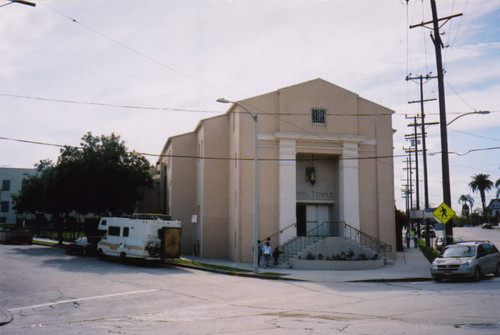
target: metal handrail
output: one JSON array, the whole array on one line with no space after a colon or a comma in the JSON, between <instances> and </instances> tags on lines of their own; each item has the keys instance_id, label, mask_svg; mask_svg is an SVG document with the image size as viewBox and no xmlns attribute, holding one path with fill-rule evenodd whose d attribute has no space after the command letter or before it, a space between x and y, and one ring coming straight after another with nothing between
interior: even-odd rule
<instances>
[{"instance_id":1,"label":"metal handrail","mask_svg":"<svg viewBox=\"0 0 500 335\"><path fill-rule=\"evenodd\" d=\"M296 223L293 223L284 228L272 234L265 238L271 238L279 234L281 234L286 230L292 227L295 227L296 225Z\"/></svg>"},{"instance_id":2,"label":"metal handrail","mask_svg":"<svg viewBox=\"0 0 500 335\"><path fill-rule=\"evenodd\" d=\"M383 254L384 259L387 257L387 252L392 250L391 246L367 234L362 232L356 228L351 226L343 221L327 221L322 224L313 228L306 233L306 236L297 236L280 247L283 253L282 261L286 263L288 260L307 248L310 245L328 237L341 237L355 242L362 247L366 247L379 254Z\"/></svg>"}]
</instances>

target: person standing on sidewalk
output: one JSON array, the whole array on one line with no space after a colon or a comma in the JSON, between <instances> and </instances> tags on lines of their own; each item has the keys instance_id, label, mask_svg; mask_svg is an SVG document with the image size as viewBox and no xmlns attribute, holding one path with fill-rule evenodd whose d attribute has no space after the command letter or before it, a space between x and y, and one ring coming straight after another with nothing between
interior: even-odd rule
<instances>
[{"instance_id":1,"label":"person standing on sidewalk","mask_svg":"<svg viewBox=\"0 0 500 335\"><path fill-rule=\"evenodd\" d=\"M267 268L269 265L269 261L271 257L272 251L270 244L270 242L266 241L265 245L262 248L264 260L264 268Z\"/></svg>"},{"instance_id":2,"label":"person standing on sidewalk","mask_svg":"<svg viewBox=\"0 0 500 335\"><path fill-rule=\"evenodd\" d=\"M261 242L262 241L258 240L257 249L258 247L258 267L260 267L260 264L263 252L262 249Z\"/></svg>"},{"instance_id":3,"label":"person standing on sidewalk","mask_svg":"<svg viewBox=\"0 0 500 335\"><path fill-rule=\"evenodd\" d=\"M405 235L406 239L407 248L410 248L410 244L411 236L409 229L407 230Z\"/></svg>"}]
</instances>

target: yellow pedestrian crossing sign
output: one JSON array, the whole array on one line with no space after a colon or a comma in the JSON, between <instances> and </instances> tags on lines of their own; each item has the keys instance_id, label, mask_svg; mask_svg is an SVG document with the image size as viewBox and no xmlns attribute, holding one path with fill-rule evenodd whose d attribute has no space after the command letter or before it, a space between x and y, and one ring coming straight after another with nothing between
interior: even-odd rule
<instances>
[{"instance_id":1,"label":"yellow pedestrian crossing sign","mask_svg":"<svg viewBox=\"0 0 500 335\"><path fill-rule=\"evenodd\" d=\"M447 204L443 202L437 207L433 213L435 217L439 219L443 224L446 224L456 213Z\"/></svg>"}]
</instances>

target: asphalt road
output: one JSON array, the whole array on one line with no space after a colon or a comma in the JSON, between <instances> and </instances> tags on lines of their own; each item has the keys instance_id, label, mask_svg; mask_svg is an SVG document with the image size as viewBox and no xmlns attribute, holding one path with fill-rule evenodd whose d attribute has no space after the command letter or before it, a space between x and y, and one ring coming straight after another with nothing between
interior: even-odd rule
<instances>
[{"instance_id":1,"label":"asphalt road","mask_svg":"<svg viewBox=\"0 0 500 335\"><path fill-rule=\"evenodd\" d=\"M500 334L500 278L490 277L479 282L456 282L436 283L432 281L385 283L329 283L297 282L237 277L186 269L131 265L67 255L62 250L50 247L22 245L0 245L0 308L12 315L12 321L0 328L0 334L261 334L425 334L429 333L456 334Z\"/></svg>"},{"instance_id":2,"label":"asphalt road","mask_svg":"<svg viewBox=\"0 0 500 335\"><path fill-rule=\"evenodd\" d=\"M454 236L462 237L465 240L487 240L493 243L500 249L500 229L483 229L479 226L476 227L458 228L453 229Z\"/></svg>"}]
</instances>

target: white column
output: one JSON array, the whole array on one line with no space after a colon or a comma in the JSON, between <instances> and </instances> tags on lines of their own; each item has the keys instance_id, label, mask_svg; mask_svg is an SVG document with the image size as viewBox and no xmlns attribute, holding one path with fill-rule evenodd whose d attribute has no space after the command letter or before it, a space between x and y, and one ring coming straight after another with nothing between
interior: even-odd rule
<instances>
[{"instance_id":1,"label":"white column","mask_svg":"<svg viewBox=\"0 0 500 335\"><path fill-rule=\"evenodd\" d=\"M339 212L340 220L360 230L359 199L359 172L358 155L358 144L354 143L343 143L343 149L342 156L340 161L339 192L340 199L339 204Z\"/></svg>"},{"instance_id":2,"label":"white column","mask_svg":"<svg viewBox=\"0 0 500 335\"><path fill-rule=\"evenodd\" d=\"M279 236L279 244L283 244L292 238L296 236L296 229L294 226L288 227L296 222L296 145L295 140L280 140L279 147L279 229L284 231Z\"/></svg>"}]
</instances>

